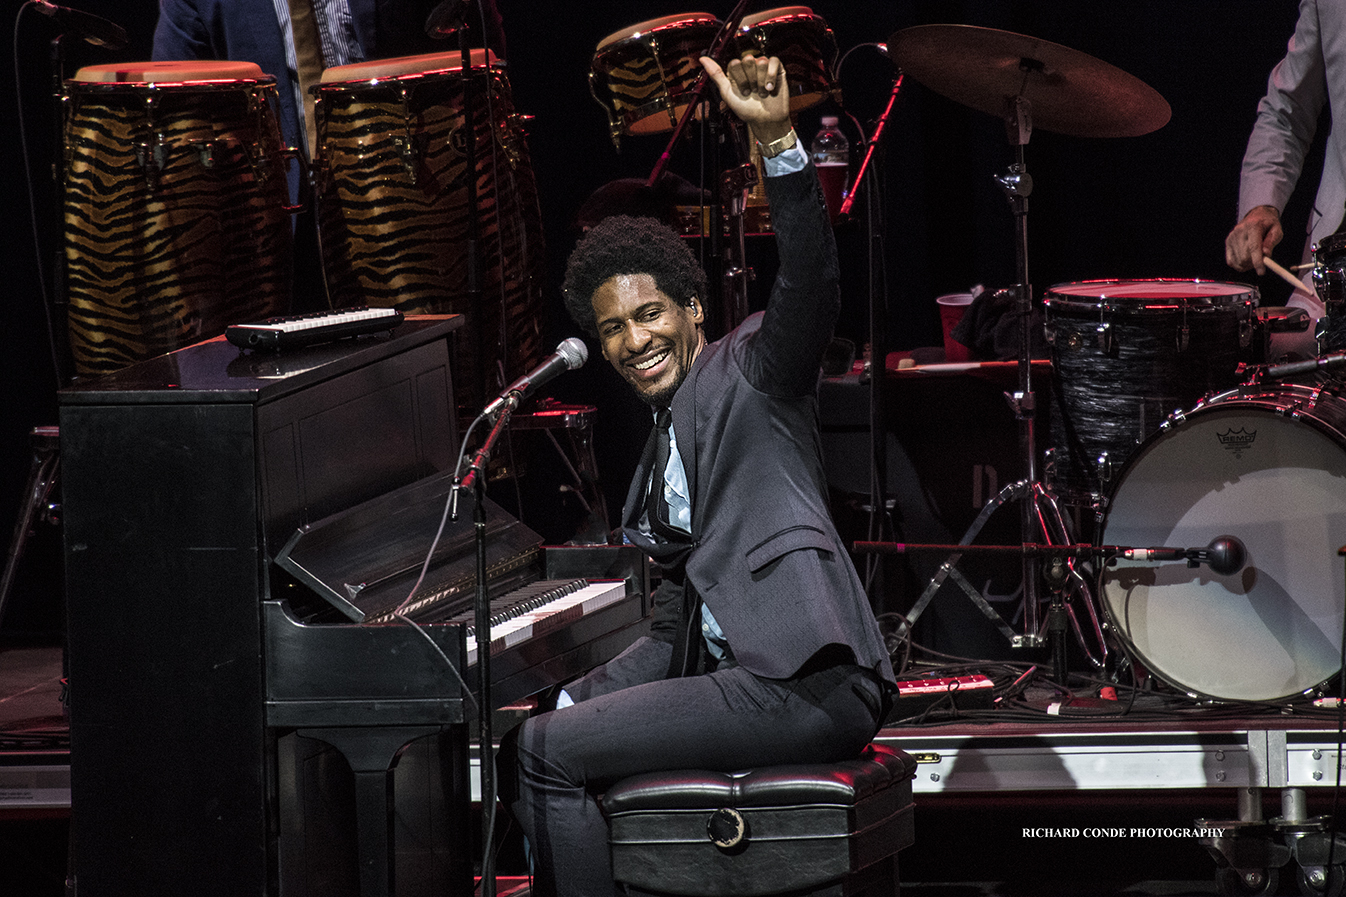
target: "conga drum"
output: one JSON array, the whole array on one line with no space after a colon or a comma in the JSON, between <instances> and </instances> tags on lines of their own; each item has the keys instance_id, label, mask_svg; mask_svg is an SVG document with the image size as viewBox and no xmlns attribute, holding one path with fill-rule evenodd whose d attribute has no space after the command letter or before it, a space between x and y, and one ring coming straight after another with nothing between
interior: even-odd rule
<instances>
[{"instance_id":1,"label":"conga drum","mask_svg":"<svg viewBox=\"0 0 1346 897\"><path fill-rule=\"evenodd\" d=\"M276 116L277 95L274 80L250 62L167 62L89 66L66 82L65 152L63 209L65 274L70 345L77 375L97 375L223 333L229 324L265 318L289 310L292 281L292 236L287 169L292 152L283 145Z\"/></svg>"},{"instance_id":2,"label":"conga drum","mask_svg":"<svg viewBox=\"0 0 1346 897\"><path fill-rule=\"evenodd\" d=\"M525 138L502 66L488 52L476 50L465 74L459 53L401 57L328 68L315 88L317 137L315 189L323 265L333 306L394 307L406 313L462 313L468 324L457 331L452 348L457 406L480 411L486 398L540 362L544 249L536 185ZM470 176L476 185L480 302L474 305L469 290ZM468 173L468 120L472 123L476 171Z\"/></svg>"}]
</instances>

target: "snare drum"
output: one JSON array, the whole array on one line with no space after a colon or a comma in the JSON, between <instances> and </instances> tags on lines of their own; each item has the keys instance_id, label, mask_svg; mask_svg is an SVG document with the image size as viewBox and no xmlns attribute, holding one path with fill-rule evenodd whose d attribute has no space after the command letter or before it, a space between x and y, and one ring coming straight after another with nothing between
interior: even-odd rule
<instances>
[{"instance_id":1,"label":"snare drum","mask_svg":"<svg viewBox=\"0 0 1346 897\"><path fill-rule=\"evenodd\" d=\"M830 97L840 100L840 91L836 84L833 72L838 51L834 35L822 17L815 15L807 6L792 6L768 10L744 17L735 36L736 48L740 56L748 52L764 56L779 56L786 71L791 95L791 111L796 112Z\"/></svg>"},{"instance_id":2,"label":"snare drum","mask_svg":"<svg viewBox=\"0 0 1346 897\"><path fill-rule=\"evenodd\" d=\"M613 143L620 143L620 137L659 133L674 129L691 101L691 90L702 70L699 60L710 48L723 23L707 13L688 13L646 21L610 35L599 42L592 60L589 80L591 94L607 113Z\"/></svg>"},{"instance_id":3,"label":"snare drum","mask_svg":"<svg viewBox=\"0 0 1346 897\"><path fill-rule=\"evenodd\" d=\"M1220 536L1235 536L1247 548L1244 568L1224 576L1204 566L1120 561L1103 569L1101 594L1105 610L1131 653L1154 674L1185 692L1220 700L1274 701L1299 694L1329 680L1339 670L1345 575L1335 547L1346 544L1346 402L1335 392L1294 385L1243 387L1206 399L1147 441L1117 481L1102 532L1102 544L1130 547L1204 547Z\"/></svg>"},{"instance_id":4,"label":"snare drum","mask_svg":"<svg viewBox=\"0 0 1346 897\"><path fill-rule=\"evenodd\" d=\"M1066 500L1090 501L1102 495L1139 444L1173 411L1190 406L1207 393L1232 387L1237 381L1237 366L1251 347L1258 294L1255 288L1239 284L1199 281L1157 279L1094 281L1057 285L1045 294L1045 329L1053 363L1051 416L1052 446L1045 477Z\"/></svg>"},{"instance_id":5,"label":"snare drum","mask_svg":"<svg viewBox=\"0 0 1346 897\"><path fill-rule=\"evenodd\" d=\"M274 80L253 63L195 61L105 65L82 68L67 83L63 212L70 343L77 373L96 376L222 333L229 324L265 318L289 310L292 276L291 229L288 204L287 159L275 113L277 98Z\"/></svg>"},{"instance_id":6,"label":"snare drum","mask_svg":"<svg viewBox=\"0 0 1346 897\"><path fill-rule=\"evenodd\" d=\"M319 233L329 294L334 306L395 307L407 313L459 313L468 315L468 325L457 332L453 344L456 401L460 407L481 407L485 393L520 376L540 361L543 243L536 184L525 139L502 66L488 52L476 50L466 78L457 53L402 57L328 68L314 89L317 138L315 177ZM481 307L471 306L467 244L469 226L466 114L470 110L474 127Z\"/></svg>"}]
</instances>

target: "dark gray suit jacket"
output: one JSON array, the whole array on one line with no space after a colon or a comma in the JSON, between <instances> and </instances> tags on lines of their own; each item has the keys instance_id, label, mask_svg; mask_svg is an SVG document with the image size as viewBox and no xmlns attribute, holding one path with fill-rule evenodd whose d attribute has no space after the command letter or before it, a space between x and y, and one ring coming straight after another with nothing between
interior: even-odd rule
<instances>
[{"instance_id":1,"label":"dark gray suit jacket","mask_svg":"<svg viewBox=\"0 0 1346 897\"><path fill-rule=\"evenodd\" d=\"M821 453L816 394L821 357L833 333L839 307L837 250L817 180L811 166L799 173L765 179L782 263L766 310L702 350L672 402L673 425L692 496L692 543L683 568L686 582L714 613L739 664L758 675L775 678L791 677L819 650L831 644L848 647L858 664L892 680L892 668L871 609L844 545L831 520ZM633 543L649 545L639 529L653 453L647 450L630 488L623 515L624 528Z\"/></svg>"}]
</instances>

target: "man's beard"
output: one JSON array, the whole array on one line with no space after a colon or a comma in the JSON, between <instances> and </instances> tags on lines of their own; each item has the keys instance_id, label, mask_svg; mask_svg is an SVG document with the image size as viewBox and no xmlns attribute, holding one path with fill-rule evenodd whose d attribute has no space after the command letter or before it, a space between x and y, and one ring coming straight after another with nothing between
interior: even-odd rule
<instances>
[{"instance_id":1,"label":"man's beard","mask_svg":"<svg viewBox=\"0 0 1346 897\"><path fill-rule=\"evenodd\" d=\"M648 405L656 409L670 407L673 398L685 378L685 375L670 386L655 392L649 393L637 390L638 397Z\"/></svg>"}]
</instances>

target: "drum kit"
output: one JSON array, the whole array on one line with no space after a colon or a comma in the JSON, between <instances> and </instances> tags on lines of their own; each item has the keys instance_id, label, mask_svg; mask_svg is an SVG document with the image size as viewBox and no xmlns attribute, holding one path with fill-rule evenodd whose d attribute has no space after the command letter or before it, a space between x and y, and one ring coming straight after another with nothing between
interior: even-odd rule
<instances>
[{"instance_id":1,"label":"drum kit","mask_svg":"<svg viewBox=\"0 0 1346 897\"><path fill-rule=\"evenodd\" d=\"M1320 688L1339 672L1346 578L1333 554L1346 532L1346 440L1340 385L1315 373L1308 385L1275 382L1290 366L1269 365L1267 329L1291 328L1294 317L1259 313L1257 289L1243 284L1171 279L1105 280L1060 284L1046 291L1042 303L1052 366L1051 445L1040 477L1031 422L1035 409L1028 353L1032 300L1028 286L1025 200L1032 187L1023 154L1033 127L1068 135L1098 137L1142 136L1166 124L1171 113L1165 100L1136 78L1077 51L1025 36L968 26L931 25L905 29L892 37L888 51L904 72L939 94L1004 120L1018 160L1000 181L1014 209L1018 238L1019 310L1022 326L1020 392L1011 397L1020 421L1026 480L1005 489L998 500L1022 502L1026 632L1015 643L1032 648L1050 636L1056 682L1065 684L1064 644L1068 620L1090 661L1101 667L1114 638L1135 666L1193 698L1221 701L1283 701ZM1340 248L1329 241L1315 261L1315 279L1324 300L1342 300ZM1093 542L1073 546L1061 507L1093 512ZM1077 597L1094 623L1099 651L1093 654L1067 601ZM1038 574L1051 590L1049 618L1040 628L1032 611ZM1337 348L1331 341L1336 303L1319 327L1320 352ZM985 510L963 541L970 542L987 515ZM1107 623L1097 626L1096 601Z\"/></svg>"},{"instance_id":2,"label":"drum kit","mask_svg":"<svg viewBox=\"0 0 1346 897\"><path fill-rule=\"evenodd\" d=\"M1007 395L1019 423L1024 476L989 504L957 549L975 552L976 531L996 506L1019 502L1025 577L1024 630L1014 643L1031 648L1051 642L1060 680L1072 600L1093 622L1100 666L1118 643L1132 662L1184 694L1220 701L1280 701L1313 691L1338 673L1346 580L1331 552L1346 534L1346 391L1321 369L1339 355L1320 357L1307 381L1285 382L1265 351L1267 321L1256 288L1234 283L1165 279L1101 280L1055 285L1040 300L1052 364L1051 449L1039 471L1030 327L1035 307L1027 265L1027 199L1033 189L1024 154L1033 130L1102 138L1146 135L1169 121L1169 104L1144 82L1086 54L1028 36L972 26L928 25L902 29L887 42L887 53L905 75L957 103L1003 119L1016 160L998 180L1013 212L1018 282L1013 288L1021 324L1018 390ZM71 344L79 374L92 376L223 331L225 324L281 313L290 294L289 159L276 123L275 84L249 63L183 62L85 68L66 84L65 216ZM478 50L466 72L455 54L387 60L329 69L315 90L318 139L312 175L323 266L332 305L390 305L421 312L468 312L464 303L467 163L464 146L473 140L488 275L484 341L466 361L514 377L539 354L541 232L535 180L504 70L490 54ZM699 58L727 29L714 15L691 13L647 21L613 33L596 44L589 89L605 112L613 141L679 131L689 119L709 116ZM839 98L833 32L807 7L785 7L740 17L729 50L781 56L788 72L794 111ZM1346 236L1336 235L1315 249L1314 281L1329 310L1317 333L1325 354L1346 344ZM1096 529L1087 545L1075 544L1061 507L1092 512ZM1212 547L1236 545L1242 564L1214 563ZM950 570L947 563L908 617L914 620Z\"/></svg>"}]
</instances>

